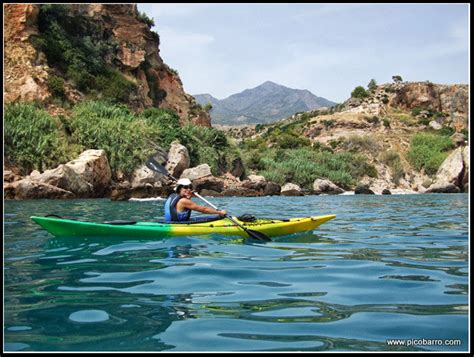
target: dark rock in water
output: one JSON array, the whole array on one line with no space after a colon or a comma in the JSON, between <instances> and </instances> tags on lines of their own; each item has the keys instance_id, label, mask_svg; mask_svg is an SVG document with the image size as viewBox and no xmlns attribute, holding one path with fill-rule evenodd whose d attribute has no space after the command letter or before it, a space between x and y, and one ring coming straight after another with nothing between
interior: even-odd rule
<instances>
[{"instance_id":1,"label":"dark rock in water","mask_svg":"<svg viewBox=\"0 0 474 357\"><path fill-rule=\"evenodd\" d=\"M271 182L267 182L264 189L263 194L263 195L267 196L280 195L281 190L281 186L275 183Z\"/></svg>"},{"instance_id":2,"label":"dark rock in water","mask_svg":"<svg viewBox=\"0 0 474 357\"><path fill-rule=\"evenodd\" d=\"M459 187L454 184L450 183L445 183L443 184L438 184L430 186L430 188L426 190L426 193L460 193L461 191Z\"/></svg>"},{"instance_id":3,"label":"dark rock in water","mask_svg":"<svg viewBox=\"0 0 474 357\"><path fill-rule=\"evenodd\" d=\"M201 196L205 196L218 197L223 196L221 192L218 192L213 190L207 189L203 189L200 193Z\"/></svg>"},{"instance_id":4,"label":"dark rock in water","mask_svg":"<svg viewBox=\"0 0 474 357\"><path fill-rule=\"evenodd\" d=\"M385 189L382 191L382 195L391 195L391 191L389 189Z\"/></svg>"},{"instance_id":5,"label":"dark rock in water","mask_svg":"<svg viewBox=\"0 0 474 357\"><path fill-rule=\"evenodd\" d=\"M225 189L222 193L223 196L233 196L248 197L252 197L261 196L261 194L257 191L250 189L249 189L242 187L235 187L237 188L233 188Z\"/></svg>"},{"instance_id":6,"label":"dark rock in water","mask_svg":"<svg viewBox=\"0 0 474 357\"><path fill-rule=\"evenodd\" d=\"M304 193L300 191L296 190L285 190L287 191L282 191L281 194L283 196L304 196Z\"/></svg>"},{"instance_id":7,"label":"dark rock in water","mask_svg":"<svg viewBox=\"0 0 474 357\"><path fill-rule=\"evenodd\" d=\"M358 185L355 189L355 194L375 194L369 187L368 185L364 184L362 185Z\"/></svg>"}]
</instances>

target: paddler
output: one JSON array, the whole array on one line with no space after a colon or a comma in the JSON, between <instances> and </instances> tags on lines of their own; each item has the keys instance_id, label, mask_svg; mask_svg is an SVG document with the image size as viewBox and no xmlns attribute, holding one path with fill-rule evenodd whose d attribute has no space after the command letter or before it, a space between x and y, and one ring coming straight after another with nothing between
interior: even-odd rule
<instances>
[{"instance_id":1,"label":"paddler","mask_svg":"<svg viewBox=\"0 0 474 357\"><path fill-rule=\"evenodd\" d=\"M167 222L180 221L191 221L191 211L197 211L203 213L220 215L224 216L227 212L224 210L218 210L208 207L198 205L191 200L195 196L192 190L192 183L190 179L186 178L182 178L177 181L175 188L175 193L172 193L165 202L165 219Z\"/></svg>"}]
</instances>

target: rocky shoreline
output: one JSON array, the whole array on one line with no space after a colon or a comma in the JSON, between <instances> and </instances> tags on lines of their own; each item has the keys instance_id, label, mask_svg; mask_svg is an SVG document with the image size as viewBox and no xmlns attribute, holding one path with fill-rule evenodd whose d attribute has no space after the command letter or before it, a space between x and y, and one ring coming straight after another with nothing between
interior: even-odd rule
<instances>
[{"instance_id":1,"label":"rocky shoreline","mask_svg":"<svg viewBox=\"0 0 474 357\"><path fill-rule=\"evenodd\" d=\"M205 164L190 168L188 150L182 145L176 142L171 145L167 160L163 165L173 177L186 177L192 180L194 189L202 195L209 196L243 196L247 197L281 195L286 196L294 196L332 194L400 194L431 193L456 193L469 191L469 146L459 147L443 162L430 186L426 187L417 183L422 180L413 179L413 186L397 187L391 182L374 179L363 180L352 191L346 191L328 180L315 179L311 190L305 190L292 183L287 183L283 186L266 180L264 176L250 175L242 179L242 173L227 173L223 176L217 177L213 176L209 165ZM143 199L153 197L167 197L173 190L174 182L165 176L157 173L143 165L135 170L130 180L113 181L110 167L104 150L86 150L77 159L42 173L34 171L25 177L17 174L14 169L4 171L4 199L63 199L86 198L109 198L113 200Z\"/></svg>"}]
</instances>

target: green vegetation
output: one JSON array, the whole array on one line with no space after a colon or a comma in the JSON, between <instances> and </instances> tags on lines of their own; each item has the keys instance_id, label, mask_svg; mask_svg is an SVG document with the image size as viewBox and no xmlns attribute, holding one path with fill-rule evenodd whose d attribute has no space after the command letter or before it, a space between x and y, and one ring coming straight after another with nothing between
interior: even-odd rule
<instances>
[{"instance_id":1,"label":"green vegetation","mask_svg":"<svg viewBox=\"0 0 474 357\"><path fill-rule=\"evenodd\" d=\"M395 184L399 184L400 179L404 177L405 174L399 153L393 149L382 153L381 158L381 162L385 164L390 167L392 175L393 181Z\"/></svg>"},{"instance_id":2,"label":"green vegetation","mask_svg":"<svg viewBox=\"0 0 474 357\"><path fill-rule=\"evenodd\" d=\"M209 113L213 108L212 104L211 103L207 103L203 108L203 110Z\"/></svg>"},{"instance_id":3,"label":"green vegetation","mask_svg":"<svg viewBox=\"0 0 474 357\"><path fill-rule=\"evenodd\" d=\"M371 79L367 86L370 92L374 92L375 91L377 87L377 83L376 83L375 79Z\"/></svg>"},{"instance_id":4,"label":"green vegetation","mask_svg":"<svg viewBox=\"0 0 474 357\"><path fill-rule=\"evenodd\" d=\"M378 124L380 120L379 117L374 115L374 116L369 117L365 117L365 120L370 123L376 125Z\"/></svg>"},{"instance_id":5,"label":"green vegetation","mask_svg":"<svg viewBox=\"0 0 474 357\"><path fill-rule=\"evenodd\" d=\"M361 177L368 172L374 174L374 169L363 156L349 153L339 153L335 154L330 152L316 150L310 147L306 147L294 149L272 148L267 148L264 141L261 138L254 141L249 141L244 144L242 148L244 164L251 169L255 170L269 180L281 184L288 182L292 182L297 184L304 188L312 189L312 184L316 178L326 178L338 185L347 189L352 185Z\"/></svg>"},{"instance_id":6,"label":"green vegetation","mask_svg":"<svg viewBox=\"0 0 474 357\"><path fill-rule=\"evenodd\" d=\"M312 147L310 140L301 135L306 122L302 120L270 126L260 138L243 141L238 147L229 140L222 131L212 128L190 125L180 127L180 119L174 111L164 109L150 108L138 114L133 112L127 106L95 101L88 101L74 106L70 117L52 117L45 111L30 104L10 104L5 107L5 161L24 167L27 174L33 169L43 170L53 168L74 158L85 149L105 149L114 177L119 171L128 176L152 154L159 148L167 150L175 139L188 148L192 167L204 163L210 164L213 175L220 175L231 169L233 160L240 157L246 169L265 176L268 180L281 184L293 182L309 190L316 178L325 178L346 189L350 189L364 176L377 177L376 168L368 161L372 153L381 151L380 143L370 136L352 136L331 141L328 146L317 143ZM414 135L406 158L416 170L423 170L428 174L434 174L453 146L449 136L453 129L446 128L435 133L423 133ZM405 174L399 153L392 150L381 154L380 161L390 167L393 179L397 183ZM365 118L376 123L378 119ZM328 127L332 125L328 119Z\"/></svg>"},{"instance_id":7,"label":"green vegetation","mask_svg":"<svg viewBox=\"0 0 474 357\"><path fill-rule=\"evenodd\" d=\"M143 22L150 28L154 26L155 26L154 19L150 19L146 14L147 13L142 12L138 12L138 16L137 16L139 20Z\"/></svg>"},{"instance_id":8,"label":"green vegetation","mask_svg":"<svg viewBox=\"0 0 474 357\"><path fill-rule=\"evenodd\" d=\"M58 4L45 4L40 6L38 21L39 35L32 40L33 44L45 54L50 65L67 80L71 81L77 89L87 94L93 99L98 99L100 92L101 99L117 103L127 101L130 94L136 88L136 84L129 81L119 72L111 69L111 64L107 64L105 60L109 54L113 53L118 49L118 45L114 40L102 37L102 32L97 30L96 25L79 15L72 17L68 15L66 5ZM57 77L51 79L48 85L54 96L63 97L63 90L60 82Z\"/></svg>"},{"instance_id":9,"label":"green vegetation","mask_svg":"<svg viewBox=\"0 0 474 357\"><path fill-rule=\"evenodd\" d=\"M351 135L347 138L341 139L338 146L344 150L349 152L353 152L374 151L380 150L380 147L376 140L373 136L367 135L362 136L360 135Z\"/></svg>"},{"instance_id":10,"label":"green vegetation","mask_svg":"<svg viewBox=\"0 0 474 357\"><path fill-rule=\"evenodd\" d=\"M361 86L357 86L351 93L351 97L353 98L357 98L362 99L368 96L369 95L365 89Z\"/></svg>"},{"instance_id":11,"label":"green vegetation","mask_svg":"<svg viewBox=\"0 0 474 357\"><path fill-rule=\"evenodd\" d=\"M203 163L207 163L211 168L211 172L215 175L223 174L226 171L230 169L231 162L237 157L236 148L231 146L223 132L214 128L209 128L200 126L186 125L181 130L181 143L186 146L190 154L191 166L196 166Z\"/></svg>"},{"instance_id":12,"label":"green vegetation","mask_svg":"<svg viewBox=\"0 0 474 357\"><path fill-rule=\"evenodd\" d=\"M47 85L48 85L48 89L54 98L55 97L61 99L65 99L64 82L64 79L61 77L53 75L49 75Z\"/></svg>"},{"instance_id":13,"label":"green vegetation","mask_svg":"<svg viewBox=\"0 0 474 357\"><path fill-rule=\"evenodd\" d=\"M415 134L412 138L409 151L407 157L411 165L417 170L424 170L429 175L435 174L441 164L446 158L448 154L447 152L454 147L452 141L449 137L441 135L426 134L422 133L423 134Z\"/></svg>"},{"instance_id":14,"label":"green vegetation","mask_svg":"<svg viewBox=\"0 0 474 357\"><path fill-rule=\"evenodd\" d=\"M399 83L403 81L402 77L399 75L394 75L393 77L392 75L392 79L395 83Z\"/></svg>"},{"instance_id":15,"label":"green vegetation","mask_svg":"<svg viewBox=\"0 0 474 357\"><path fill-rule=\"evenodd\" d=\"M67 141L63 135L61 129L61 124L58 119L50 116L46 111L37 108L31 104L25 104L13 103L5 106L4 123L4 153L5 157L10 163L18 165L25 170L25 174L34 169L40 170L40 171L56 167L58 162L64 162L67 155Z\"/></svg>"},{"instance_id":16,"label":"green vegetation","mask_svg":"<svg viewBox=\"0 0 474 357\"><path fill-rule=\"evenodd\" d=\"M9 162L22 166L28 174L32 169L43 170L56 167L61 164L73 159L84 149L105 149L113 175L120 171L129 176L150 155L160 148L168 150L172 141L177 140L188 148L193 166L205 163L210 164L212 172L217 175L229 170L232 160L238 156L238 150L230 145L223 132L213 128L190 126L180 127L179 118L174 111L154 108L148 109L139 114L133 113L126 106L96 101L90 101L79 104L74 107L70 118L52 117L45 111L30 104L10 104L6 106L5 119L5 157Z\"/></svg>"},{"instance_id":17,"label":"green vegetation","mask_svg":"<svg viewBox=\"0 0 474 357\"><path fill-rule=\"evenodd\" d=\"M71 137L71 141L82 146L85 149L102 149L106 151L110 166L113 174L120 170L127 175L131 173L135 167L144 162L145 158L153 152L147 140L159 134L159 129L153 125L149 125L145 120L136 119L129 109L123 106L114 106L99 102L89 102L80 104L73 109L70 125L72 133Z\"/></svg>"}]
</instances>

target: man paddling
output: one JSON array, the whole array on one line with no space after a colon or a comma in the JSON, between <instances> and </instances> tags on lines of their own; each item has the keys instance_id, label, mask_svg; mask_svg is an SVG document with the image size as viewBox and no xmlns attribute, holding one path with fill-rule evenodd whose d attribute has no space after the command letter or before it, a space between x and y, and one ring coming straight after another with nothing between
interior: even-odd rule
<instances>
[{"instance_id":1,"label":"man paddling","mask_svg":"<svg viewBox=\"0 0 474 357\"><path fill-rule=\"evenodd\" d=\"M226 210L219 210L199 205L193 202L191 199L194 195L192 188L192 182L186 178L182 178L177 181L175 189L176 193L170 195L165 203L165 219L167 222L178 221L187 221L191 220L191 212L196 211L207 214L226 215Z\"/></svg>"}]
</instances>

